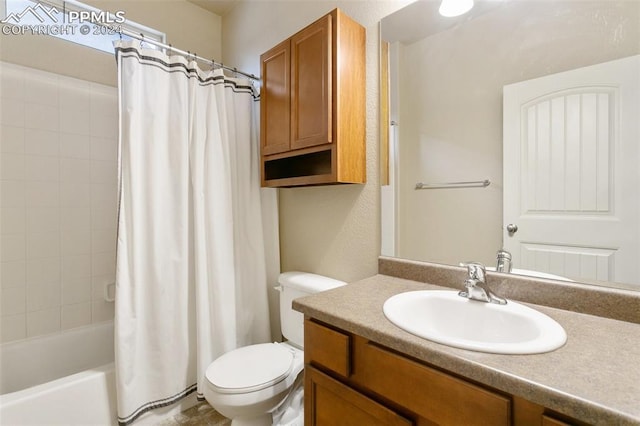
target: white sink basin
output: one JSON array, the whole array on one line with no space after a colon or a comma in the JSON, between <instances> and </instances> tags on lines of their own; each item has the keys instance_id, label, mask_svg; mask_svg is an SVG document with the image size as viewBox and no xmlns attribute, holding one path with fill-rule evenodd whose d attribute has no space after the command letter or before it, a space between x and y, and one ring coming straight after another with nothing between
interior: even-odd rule
<instances>
[{"instance_id":1,"label":"white sink basin","mask_svg":"<svg viewBox=\"0 0 640 426\"><path fill-rule=\"evenodd\" d=\"M388 299L383 306L385 316L393 323L404 330L423 338L447 345L477 351L504 354L531 354L549 352L562 346L566 341L566 334L562 326L546 315L523 305L510 301L505 305L501 305L470 300L459 296L457 291L427 291L403 292Z\"/></svg>"}]
</instances>

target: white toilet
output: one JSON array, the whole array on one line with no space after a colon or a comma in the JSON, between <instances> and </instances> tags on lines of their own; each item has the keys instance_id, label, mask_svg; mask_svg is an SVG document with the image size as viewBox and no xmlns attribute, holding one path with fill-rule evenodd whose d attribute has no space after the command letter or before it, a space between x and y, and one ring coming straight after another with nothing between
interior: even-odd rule
<instances>
[{"instance_id":1,"label":"white toilet","mask_svg":"<svg viewBox=\"0 0 640 426\"><path fill-rule=\"evenodd\" d=\"M273 424L273 412L281 406L289 394L298 388L301 395L301 373L304 365L303 346L303 315L293 310L291 306L293 299L344 285L344 282L318 275L301 272L286 272L279 275L280 313L282 334L288 341L281 343L271 343L251 345L233 350L216 359L206 370L206 386L204 390L205 399L219 412L232 420L232 426L265 426Z\"/></svg>"}]
</instances>

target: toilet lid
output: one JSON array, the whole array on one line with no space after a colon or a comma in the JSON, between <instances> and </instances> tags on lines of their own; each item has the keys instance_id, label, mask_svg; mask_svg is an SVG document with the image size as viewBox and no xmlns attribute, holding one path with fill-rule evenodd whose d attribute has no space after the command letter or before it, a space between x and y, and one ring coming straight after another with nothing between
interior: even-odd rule
<instances>
[{"instance_id":1,"label":"toilet lid","mask_svg":"<svg viewBox=\"0 0 640 426\"><path fill-rule=\"evenodd\" d=\"M207 380L221 393L242 393L255 391L265 388L282 380L290 374L294 357L291 351L275 343L267 343L248 346L233 350L223 355L217 359L207 368L206 375Z\"/></svg>"}]
</instances>

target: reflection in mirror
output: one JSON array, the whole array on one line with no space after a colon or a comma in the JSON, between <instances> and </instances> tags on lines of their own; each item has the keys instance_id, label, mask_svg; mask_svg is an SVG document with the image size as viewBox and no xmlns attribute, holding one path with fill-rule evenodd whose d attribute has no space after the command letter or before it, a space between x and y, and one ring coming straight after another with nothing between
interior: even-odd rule
<instances>
[{"instance_id":1,"label":"reflection in mirror","mask_svg":"<svg viewBox=\"0 0 640 426\"><path fill-rule=\"evenodd\" d=\"M473 259L495 267L497 250L504 248L511 252L514 271L529 270L580 281L640 290L640 179L638 175L640 128L640 2L635 1L477 1L472 11L456 19L438 16L438 1L417 1L381 21L381 38L388 43L389 101L389 185L382 187L382 255L451 264ZM416 183L480 182L490 180L490 186L415 190Z\"/></svg>"}]
</instances>

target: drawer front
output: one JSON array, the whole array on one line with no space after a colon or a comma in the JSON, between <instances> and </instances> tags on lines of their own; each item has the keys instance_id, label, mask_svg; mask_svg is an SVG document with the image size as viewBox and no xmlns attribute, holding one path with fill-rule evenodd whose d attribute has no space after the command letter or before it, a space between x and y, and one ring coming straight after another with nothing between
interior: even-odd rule
<instances>
[{"instance_id":1,"label":"drawer front","mask_svg":"<svg viewBox=\"0 0 640 426\"><path fill-rule=\"evenodd\" d=\"M348 377L350 373L350 336L346 334L324 326L310 320L305 320L304 337L304 343L305 363L324 367L344 377Z\"/></svg>"},{"instance_id":2,"label":"drawer front","mask_svg":"<svg viewBox=\"0 0 640 426\"><path fill-rule=\"evenodd\" d=\"M425 418L440 425L509 425L511 417L511 399L414 361L407 359L360 338L355 339L353 378L355 382Z\"/></svg>"},{"instance_id":3,"label":"drawer front","mask_svg":"<svg viewBox=\"0 0 640 426\"><path fill-rule=\"evenodd\" d=\"M312 367L306 367L305 372L305 425L310 426L402 426L410 426L414 424L397 413L370 399L338 381L327 376Z\"/></svg>"}]
</instances>

